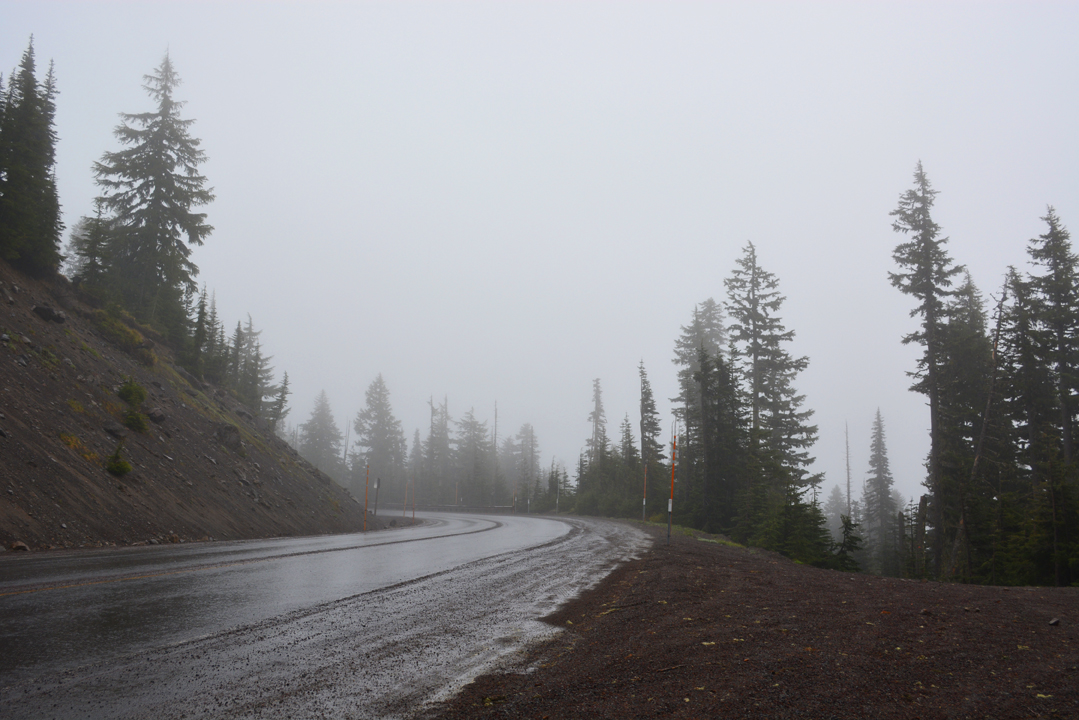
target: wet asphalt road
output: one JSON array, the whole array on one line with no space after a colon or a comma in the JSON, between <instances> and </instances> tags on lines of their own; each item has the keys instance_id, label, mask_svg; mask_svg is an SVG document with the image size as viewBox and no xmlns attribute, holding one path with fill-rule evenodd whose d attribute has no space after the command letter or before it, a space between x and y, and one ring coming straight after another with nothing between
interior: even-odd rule
<instances>
[{"instance_id":1,"label":"wet asphalt road","mask_svg":"<svg viewBox=\"0 0 1079 720\"><path fill-rule=\"evenodd\" d=\"M157 718L244 717L344 718L407 717L552 629L535 620L601 578L620 561L641 553L650 540L630 526L598 520L430 514L423 526L366 534L0 557L0 717L152 717Z\"/></svg>"}]
</instances>

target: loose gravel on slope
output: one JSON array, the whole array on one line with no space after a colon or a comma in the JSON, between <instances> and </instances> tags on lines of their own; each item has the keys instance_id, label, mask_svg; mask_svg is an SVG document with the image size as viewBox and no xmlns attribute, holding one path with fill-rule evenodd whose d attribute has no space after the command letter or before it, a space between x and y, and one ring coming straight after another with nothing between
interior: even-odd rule
<instances>
[{"instance_id":1,"label":"loose gravel on slope","mask_svg":"<svg viewBox=\"0 0 1079 720\"><path fill-rule=\"evenodd\" d=\"M484 717L545 718L818 718L839 720L869 718L1079 718L1079 588L1010 588L973 586L872 577L806 567L765 551L730 547L678 534L666 545L666 529L645 526L658 540L646 556L618 568L593 590L549 616L546 621L564 631L536 646L518 666L479 678L452 699L426 713L428 720Z\"/></svg>"}]
</instances>

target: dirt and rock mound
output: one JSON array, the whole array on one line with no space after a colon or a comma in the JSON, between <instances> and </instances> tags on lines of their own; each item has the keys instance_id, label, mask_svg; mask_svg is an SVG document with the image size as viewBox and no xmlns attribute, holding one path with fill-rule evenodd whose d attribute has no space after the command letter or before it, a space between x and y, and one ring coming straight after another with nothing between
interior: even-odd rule
<instances>
[{"instance_id":1,"label":"dirt and rock mound","mask_svg":"<svg viewBox=\"0 0 1079 720\"><path fill-rule=\"evenodd\" d=\"M657 545L641 559L621 566L592 590L546 619L565 631L533 649L518 667L481 677L424 717L451 720L459 718L684 718L945 719L1079 718L1079 588L1003 588L882 578L807 567L772 553L723 545L706 536L675 535L668 547L664 530L650 526Z\"/></svg>"},{"instance_id":2,"label":"dirt and rock mound","mask_svg":"<svg viewBox=\"0 0 1079 720\"><path fill-rule=\"evenodd\" d=\"M363 528L363 508L348 493L304 460L229 392L203 384L174 364L167 348L109 318L80 302L70 284L61 276L42 281L26 278L0 262L0 546L7 551L350 532ZM146 392L132 416L133 405L121 397L129 383ZM121 476L105 470L112 457L128 463L132 470Z\"/></svg>"}]
</instances>

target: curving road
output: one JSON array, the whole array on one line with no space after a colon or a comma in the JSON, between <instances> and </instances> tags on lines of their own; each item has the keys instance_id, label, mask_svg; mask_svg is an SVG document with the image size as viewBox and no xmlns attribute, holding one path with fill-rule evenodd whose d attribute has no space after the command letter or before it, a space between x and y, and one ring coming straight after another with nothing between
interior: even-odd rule
<instances>
[{"instance_id":1,"label":"curving road","mask_svg":"<svg viewBox=\"0 0 1079 720\"><path fill-rule=\"evenodd\" d=\"M424 525L379 533L144 548L0 558L0 705L3 717L406 717L552 629L535 620L599 580L616 564L641 552L651 541L630 526L600 520L426 514Z\"/></svg>"}]
</instances>

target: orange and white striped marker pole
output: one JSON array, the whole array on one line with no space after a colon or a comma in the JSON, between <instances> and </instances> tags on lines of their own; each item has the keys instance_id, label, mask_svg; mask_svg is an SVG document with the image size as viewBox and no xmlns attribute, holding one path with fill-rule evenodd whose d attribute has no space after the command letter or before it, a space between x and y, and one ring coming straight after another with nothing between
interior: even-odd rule
<instances>
[{"instance_id":1,"label":"orange and white striped marker pole","mask_svg":"<svg viewBox=\"0 0 1079 720\"><path fill-rule=\"evenodd\" d=\"M675 434L672 441L671 485L668 509L668 530L667 543L670 544L671 531L672 525L673 500L676 460L677 440L677 435Z\"/></svg>"},{"instance_id":2,"label":"orange and white striped marker pole","mask_svg":"<svg viewBox=\"0 0 1079 720\"><path fill-rule=\"evenodd\" d=\"M369 464L365 464L366 466L365 495L365 502L364 506L365 508L364 516L363 531L366 532L367 517L368 511L368 501L369 479Z\"/></svg>"}]
</instances>

